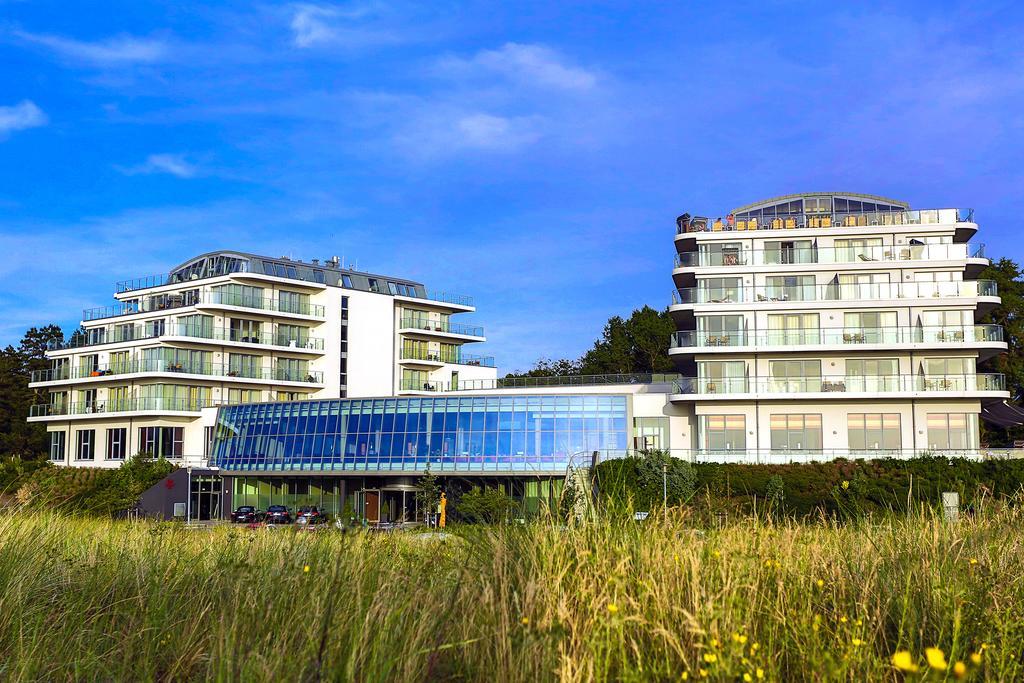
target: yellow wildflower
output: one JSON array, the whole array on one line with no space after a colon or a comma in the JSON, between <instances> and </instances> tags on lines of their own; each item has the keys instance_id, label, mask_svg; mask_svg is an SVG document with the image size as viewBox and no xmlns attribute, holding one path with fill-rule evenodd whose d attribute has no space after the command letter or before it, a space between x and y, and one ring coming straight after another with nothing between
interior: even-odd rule
<instances>
[{"instance_id":1,"label":"yellow wildflower","mask_svg":"<svg viewBox=\"0 0 1024 683\"><path fill-rule=\"evenodd\" d=\"M975 652L970 655L970 659L973 665L977 666L981 664L982 658L981 652Z\"/></svg>"},{"instance_id":2,"label":"yellow wildflower","mask_svg":"<svg viewBox=\"0 0 1024 683\"><path fill-rule=\"evenodd\" d=\"M844 490L848 490L849 488L849 481L845 480L843 480L841 485Z\"/></svg>"},{"instance_id":3,"label":"yellow wildflower","mask_svg":"<svg viewBox=\"0 0 1024 683\"><path fill-rule=\"evenodd\" d=\"M764 669L760 667L756 669L756 675L757 679L764 679L765 675Z\"/></svg>"},{"instance_id":4,"label":"yellow wildflower","mask_svg":"<svg viewBox=\"0 0 1024 683\"><path fill-rule=\"evenodd\" d=\"M521 624L524 625L524 626L529 624L529 618L524 616L524 617L521 618Z\"/></svg>"},{"instance_id":5,"label":"yellow wildflower","mask_svg":"<svg viewBox=\"0 0 1024 683\"><path fill-rule=\"evenodd\" d=\"M701 678L707 678L708 674L707 670L701 668L697 670Z\"/></svg>"},{"instance_id":6,"label":"yellow wildflower","mask_svg":"<svg viewBox=\"0 0 1024 683\"><path fill-rule=\"evenodd\" d=\"M720 552L721 551L716 550L712 551L712 556L717 559L718 557L719 559L721 555Z\"/></svg>"},{"instance_id":7,"label":"yellow wildflower","mask_svg":"<svg viewBox=\"0 0 1024 683\"><path fill-rule=\"evenodd\" d=\"M613 615L617 613L618 611L618 607L613 603L608 603L607 608L608 612Z\"/></svg>"},{"instance_id":8,"label":"yellow wildflower","mask_svg":"<svg viewBox=\"0 0 1024 683\"><path fill-rule=\"evenodd\" d=\"M957 661L953 667L953 672L955 677L959 679L964 677L966 675L967 669L966 665L961 661Z\"/></svg>"},{"instance_id":9,"label":"yellow wildflower","mask_svg":"<svg viewBox=\"0 0 1024 683\"><path fill-rule=\"evenodd\" d=\"M863 645L864 641L858 638L853 638L852 641L853 646L856 647Z\"/></svg>"},{"instance_id":10,"label":"yellow wildflower","mask_svg":"<svg viewBox=\"0 0 1024 683\"><path fill-rule=\"evenodd\" d=\"M718 648L720 644L720 643L717 638L712 638L710 642L711 647L714 648Z\"/></svg>"},{"instance_id":11,"label":"yellow wildflower","mask_svg":"<svg viewBox=\"0 0 1024 683\"><path fill-rule=\"evenodd\" d=\"M756 652L760 647L759 643L758 642L754 642L751 646L751 650Z\"/></svg>"},{"instance_id":12,"label":"yellow wildflower","mask_svg":"<svg viewBox=\"0 0 1024 683\"><path fill-rule=\"evenodd\" d=\"M742 645L746 643L748 639L747 635L742 635L738 633L733 633L732 638L733 641Z\"/></svg>"},{"instance_id":13,"label":"yellow wildflower","mask_svg":"<svg viewBox=\"0 0 1024 683\"><path fill-rule=\"evenodd\" d=\"M982 643L980 647L981 652L982 651L987 650L989 646L986 643Z\"/></svg>"},{"instance_id":14,"label":"yellow wildflower","mask_svg":"<svg viewBox=\"0 0 1024 683\"><path fill-rule=\"evenodd\" d=\"M706 653L702 655L705 663L712 664L717 661L717 655L713 653Z\"/></svg>"},{"instance_id":15,"label":"yellow wildflower","mask_svg":"<svg viewBox=\"0 0 1024 683\"><path fill-rule=\"evenodd\" d=\"M842 623L847 623L848 620L846 616L841 616L839 620Z\"/></svg>"},{"instance_id":16,"label":"yellow wildflower","mask_svg":"<svg viewBox=\"0 0 1024 683\"><path fill-rule=\"evenodd\" d=\"M858 626L862 626L863 623L861 619L857 619L855 622L855 625Z\"/></svg>"},{"instance_id":17,"label":"yellow wildflower","mask_svg":"<svg viewBox=\"0 0 1024 683\"><path fill-rule=\"evenodd\" d=\"M972 566L977 564L978 562L979 561L975 558L972 558L969 560L969 564L972 565Z\"/></svg>"},{"instance_id":18,"label":"yellow wildflower","mask_svg":"<svg viewBox=\"0 0 1024 683\"><path fill-rule=\"evenodd\" d=\"M818 579L817 582L816 581L818 587L821 588L824 586L824 582L822 579Z\"/></svg>"},{"instance_id":19,"label":"yellow wildflower","mask_svg":"<svg viewBox=\"0 0 1024 683\"><path fill-rule=\"evenodd\" d=\"M681 673L681 680L685 681L688 680L689 676L688 672L685 671Z\"/></svg>"},{"instance_id":20,"label":"yellow wildflower","mask_svg":"<svg viewBox=\"0 0 1024 683\"><path fill-rule=\"evenodd\" d=\"M902 671L912 673L918 671L918 667L915 662L910 652L906 650L902 650L892 654L891 661L894 667Z\"/></svg>"},{"instance_id":21,"label":"yellow wildflower","mask_svg":"<svg viewBox=\"0 0 1024 683\"><path fill-rule=\"evenodd\" d=\"M750 674L745 672L743 675L743 680L747 683L752 683L752 678Z\"/></svg>"},{"instance_id":22,"label":"yellow wildflower","mask_svg":"<svg viewBox=\"0 0 1024 683\"><path fill-rule=\"evenodd\" d=\"M303 572L307 574L310 570L310 566L309 565L305 565L303 568Z\"/></svg>"},{"instance_id":23,"label":"yellow wildflower","mask_svg":"<svg viewBox=\"0 0 1024 683\"><path fill-rule=\"evenodd\" d=\"M933 647L925 649L925 657L930 667L937 670L946 670L948 666L943 651L938 648Z\"/></svg>"}]
</instances>

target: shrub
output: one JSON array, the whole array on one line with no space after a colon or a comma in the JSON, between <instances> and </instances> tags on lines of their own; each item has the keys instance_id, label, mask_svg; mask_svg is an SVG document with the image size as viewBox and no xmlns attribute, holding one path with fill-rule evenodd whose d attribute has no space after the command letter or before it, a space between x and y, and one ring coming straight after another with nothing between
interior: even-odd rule
<instances>
[{"instance_id":1,"label":"shrub","mask_svg":"<svg viewBox=\"0 0 1024 683\"><path fill-rule=\"evenodd\" d=\"M457 514L466 521L474 523L485 523L492 524L507 521L515 507L515 501L503 492L495 488L482 489L478 486L474 486L469 491L463 492L456 506Z\"/></svg>"}]
</instances>

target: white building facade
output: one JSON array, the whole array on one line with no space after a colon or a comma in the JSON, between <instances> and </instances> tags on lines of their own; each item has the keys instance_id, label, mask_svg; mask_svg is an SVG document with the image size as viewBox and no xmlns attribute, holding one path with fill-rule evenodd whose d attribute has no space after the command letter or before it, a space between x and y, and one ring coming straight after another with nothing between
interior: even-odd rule
<instances>
[{"instance_id":1,"label":"white building facade","mask_svg":"<svg viewBox=\"0 0 1024 683\"><path fill-rule=\"evenodd\" d=\"M50 369L33 375L31 387L48 391L48 401L32 408L29 420L47 423L51 461L69 465L116 467L132 454L145 453L177 460L207 456L212 435L212 421L201 419L203 409L221 405L342 397L431 395L469 381L492 380L496 377L493 358L463 352L466 345L486 341L481 327L457 321L456 315L476 310L470 297L429 291L419 282L342 268L337 259L306 262L235 252L201 254L173 269L169 274L117 283L114 306L83 311L82 329L62 345L49 351Z\"/></svg>"},{"instance_id":2,"label":"white building facade","mask_svg":"<svg viewBox=\"0 0 1024 683\"><path fill-rule=\"evenodd\" d=\"M678 327L670 352L684 375L670 401L691 411L690 443L683 445L702 459L766 462L841 457L907 457L929 451L975 453L979 450L979 416L983 402L1008 399L1003 376L978 371L978 363L1006 350L1002 328L976 322L1000 302L994 282L976 279L987 263L982 247L970 241L978 229L971 212L956 209L912 210L905 202L869 195L846 193L812 193L775 198L734 209L726 218L679 217L677 226L672 315Z\"/></svg>"}]
</instances>

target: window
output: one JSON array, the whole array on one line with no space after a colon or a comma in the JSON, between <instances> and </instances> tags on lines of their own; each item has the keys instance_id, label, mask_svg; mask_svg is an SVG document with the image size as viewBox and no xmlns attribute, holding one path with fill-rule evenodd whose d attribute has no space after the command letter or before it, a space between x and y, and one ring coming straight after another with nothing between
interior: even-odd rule
<instances>
[{"instance_id":1,"label":"window","mask_svg":"<svg viewBox=\"0 0 1024 683\"><path fill-rule=\"evenodd\" d=\"M698 284L700 295L697 302L708 303L719 303L741 301L740 293L742 284L741 278L707 278L699 281Z\"/></svg>"},{"instance_id":2,"label":"window","mask_svg":"<svg viewBox=\"0 0 1024 683\"><path fill-rule=\"evenodd\" d=\"M233 388L228 390L228 402L232 404L247 403L256 403L262 401L262 391L258 389L241 389Z\"/></svg>"},{"instance_id":3,"label":"window","mask_svg":"<svg viewBox=\"0 0 1024 683\"><path fill-rule=\"evenodd\" d=\"M182 456L183 448L183 427L142 427L139 431L140 450L156 458L176 458Z\"/></svg>"},{"instance_id":4,"label":"window","mask_svg":"<svg viewBox=\"0 0 1024 683\"><path fill-rule=\"evenodd\" d=\"M801 264L818 262L812 240L786 240L786 241L765 242L764 260L766 264Z\"/></svg>"},{"instance_id":5,"label":"window","mask_svg":"<svg viewBox=\"0 0 1024 683\"><path fill-rule=\"evenodd\" d=\"M342 274L340 278L342 286L348 288L353 288L353 285L352 281L351 276L346 274Z\"/></svg>"},{"instance_id":6,"label":"window","mask_svg":"<svg viewBox=\"0 0 1024 683\"><path fill-rule=\"evenodd\" d=\"M309 303L309 295L300 293L285 291L278 291L278 303L280 311L298 314L307 314L310 312Z\"/></svg>"},{"instance_id":7,"label":"window","mask_svg":"<svg viewBox=\"0 0 1024 683\"><path fill-rule=\"evenodd\" d=\"M920 318L921 328L919 334L921 341L930 342L961 342L973 335L973 312L965 310L929 310L921 313Z\"/></svg>"},{"instance_id":8,"label":"window","mask_svg":"<svg viewBox=\"0 0 1024 683\"><path fill-rule=\"evenodd\" d=\"M838 289L834 294L834 298L841 300L885 298L895 298L897 292L895 288L889 286L890 278L888 273L859 273L855 274L840 274L835 281L838 285Z\"/></svg>"},{"instance_id":9,"label":"window","mask_svg":"<svg viewBox=\"0 0 1024 683\"><path fill-rule=\"evenodd\" d=\"M898 360L893 358L871 358L867 359L846 359L846 390L853 391L871 392L882 391L894 391L900 388Z\"/></svg>"},{"instance_id":10,"label":"window","mask_svg":"<svg viewBox=\"0 0 1024 683\"><path fill-rule=\"evenodd\" d=\"M928 413L927 418L927 426L928 448L936 450L956 450L977 448L977 414L959 413Z\"/></svg>"},{"instance_id":11,"label":"window","mask_svg":"<svg viewBox=\"0 0 1024 683\"><path fill-rule=\"evenodd\" d=\"M703 343L708 346L729 346L742 345L744 341L744 319L742 315L715 315L698 317L697 321L699 333L703 338Z\"/></svg>"},{"instance_id":12,"label":"window","mask_svg":"<svg viewBox=\"0 0 1024 683\"><path fill-rule=\"evenodd\" d=\"M261 365L261 357L257 355L253 355L233 353L229 355L229 366L228 377L262 378Z\"/></svg>"},{"instance_id":13,"label":"window","mask_svg":"<svg viewBox=\"0 0 1024 683\"><path fill-rule=\"evenodd\" d=\"M98 374L99 371L98 354L87 354L79 357L79 377L85 377L94 376Z\"/></svg>"},{"instance_id":14,"label":"window","mask_svg":"<svg viewBox=\"0 0 1024 683\"><path fill-rule=\"evenodd\" d=\"M115 374L121 374L131 371L130 364L130 351L121 351L119 352L112 352L109 357L109 362L108 367L111 372Z\"/></svg>"},{"instance_id":15,"label":"window","mask_svg":"<svg viewBox=\"0 0 1024 683\"><path fill-rule=\"evenodd\" d=\"M95 454L95 430L90 429L88 430L78 430L76 434L76 460L94 460Z\"/></svg>"},{"instance_id":16,"label":"window","mask_svg":"<svg viewBox=\"0 0 1024 683\"><path fill-rule=\"evenodd\" d=\"M211 457L215 431L215 427L209 426L204 427L204 457ZM322 271L316 271L321 273L322 277Z\"/></svg>"},{"instance_id":17,"label":"window","mask_svg":"<svg viewBox=\"0 0 1024 683\"><path fill-rule=\"evenodd\" d=\"M50 440L49 459L52 461L64 461L66 452L66 432L62 431L49 432Z\"/></svg>"},{"instance_id":18,"label":"window","mask_svg":"<svg viewBox=\"0 0 1024 683\"><path fill-rule=\"evenodd\" d=\"M276 395L276 401L283 401L287 402L304 400L307 396L305 393L292 391L278 391Z\"/></svg>"},{"instance_id":19,"label":"window","mask_svg":"<svg viewBox=\"0 0 1024 683\"><path fill-rule=\"evenodd\" d=\"M325 284L325 275L324 271L320 270L313 270L313 276L314 282L321 284Z\"/></svg>"},{"instance_id":20,"label":"window","mask_svg":"<svg viewBox=\"0 0 1024 683\"><path fill-rule=\"evenodd\" d=\"M127 410L131 410L131 400L129 387L126 385L113 386L108 389L108 393L106 409L109 412L114 412Z\"/></svg>"},{"instance_id":21,"label":"window","mask_svg":"<svg viewBox=\"0 0 1024 683\"><path fill-rule=\"evenodd\" d=\"M165 319L162 318L144 322L144 334L146 338L150 338L162 336L165 334Z\"/></svg>"},{"instance_id":22,"label":"window","mask_svg":"<svg viewBox=\"0 0 1024 683\"><path fill-rule=\"evenodd\" d=\"M788 345L815 344L820 342L819 319L819 313L804 313L800 314L768 314L768 345Z\"/></svg>"},{"instance_id":23,"label":"window","mask_svg":"<svg viewBox=\"0 0 1024 683\"><path fill-rule=\"evenodd\" d=\"M415 297L416 295L414 287L405 284L392 282L388 281L388 286L390 294L411 297Z\"/></svg>"},{"instance_id":24,"label":"window","mask_svg":"<svg viewBox=\"0 0 1024 683\"><path fill-rule=\"evenodd\" d=\"M898 343L897 315L896 311L864 311L862 312L848 312L844 314L843 343Z\"/></svg>"},{"instance_id":25,"label":"window","mask_svg":"<svg viewBox=\"0 0 1024 683\"><path fill-rule=\"evenodd\" d=\"M902 444L901 433L901 421L899 413L850 413L848 417L848 445L850 450L883 450L892 451L899 450Z\"/></svg>"},{"instance_id":26,"label":"window","mask_svg":"<svg viewBox=\"0 0 1024 683\"><path fill-rule=\"evenodd\" d=\"M850 239L835 239L835 262L878 261L886 255L883 251L883 238L854 238ZM891 247L889 252L891 256Z\"/></svg>"},{"instance_id":27,"label":"window","mask_svg":"<svg viewBox=\"0 0 1024 683\"><path fill-rule=\"evenodd\" d=\"M640 450L659 449L670 449L669 422L668 417L648 417L646 418L634 418L634 433L635 447Z\"/></svg>"},{"instance_id":28,"label":"window","mask_svg":"<svg viewBox=\"0 0 1024 683\"><path fill-rule=\"evenodd\" d=\"M746 391L746 365L744 361L700 361L698 365L698 377L699 384L698 388L701 393L741 393Z\"/></svg>"},{"instance_id":29,"label":"window","mask_svg":"<svg viewBox=\"0 0 1024 683\"><path fill-rule=\"evenodd\" d=\"M745 415L708 415L701 417L702 447L708 450L745 450L746 446Z\"/></svg>"},{"instance_id":30,"label":"window","mask_svg":"<svg viewBox=\"0 0 1024 683\"><path fill-rule=\"evenodd\" d=\"M232 318L230 321L230 340L234 341L254 343L261 343L262 339L262 323L258 321L238 318Z\"/></svg>"},{"instance_id":31,"label":"window","mask_svg":"<svg viewBox=\"0 0 1024 683\"><path fill-rule=\"evenodd\" d=\"M766 290L762 298L772 301L799 301L812 300L816 299L815 280L814 275L787 275L785 276L769 276L765 278Z\"/></svg>"},{"instance_id":32,"label":"window","mask_svg":"<svg viewBox=\"0 0 1024 683\"><path fill-rule=\"evenodd\" d=\"M303 348L307 346L309 339L309 329L303 326L278 324L275 339L275 345Z\"/></svg>"},{"instance_id":33,"label":"window","mask_svg":"<svg viewBox=\"0 0 1024 683\"><path fill-rule=\"evenodd\" d=\"M127 447L127 428L113 428L107 430L107 444L106 457L110 460L122 460L126 457Z\"/></svg>"},{"instance_id":34,"label":"window","mask_svg":"<svg viewBox=\"0 0 1024 683\"><path fill-rule=\"evenodd\" d=\"M308 361L289 358L278 358L276 368L275 376L278 381L305 381L309 378L308 371Z\"/></svg>"},{"instance_id":35,"label":"window","mask_svg":"<svg viewBox=\"0 0 1024 683\"><path fill-rule=\"evenodd\" d=\"M921 369L925 390L967 390L971 377L975 373L975 358L957 357L959 358L932 358L924 359L921 363Z\"/></svg>"},{"instance_id":36,"label":"window","mask_svg":"<svg viewBox=\"0 0 1024 683\"><path fill-rule=\"evenodd\" d=\"M339 396L344 398L347 394L347 377L348 343L349 307L349 296L341 296L341 317L340 336L341 350L339 364Z\"/></svg>"},{"instance_id":37,"label":"window","mask_svg":"<svg viewBox=\"0 0 1024 683\"><path fill-rule=\"evenodd\" d=\"M212 338L214 321L213 315L196 315L178 316L177 323L178 334L182 336L190 336L204 338Z\"/></svg>"},{"instance_id":38,"label":"window","mask_svg":"<svg viewBox=\"0 0 1024 683\"><path fill-rule=\"evenodd\" d=\"M742 265L746 263L742 248L741 242L727 242L723 243L699 244L699 263L703 266L727 266Z\"/></svg>"},{"instance_id":39,"label":"window","mask_svg":"<svg viewBox=\"0 0 1024 683\"><path fill-rule=\"evenodd\" d=\"M213 302L225 305L238 306L264 309L264 288L235 284L213 287Z\"/></svg>"},{"instance_id":40,"label":"window","mask_svg":"<svg viewBox=\"0 0 1024 683\"><path fill-rule=\"evenodd\" d=\"M380 292L380 289L378 280L373 278L368 278L368 283L369 291L374 292Z\"/></svg>"},{"instance_id":41,"label":"window","mask_svg":"<svg viewBox=\"0 0 1024 683\"><path fill-rule=\"evenodd\" d=\"M90 345L103 344L105 341L106 328L102 327L98 327L94 328L90 328L86 330L86 334L87 344Z\"/></svg>"},{"instance_id":42,"label":"window","mask_svg":"<svg viewBox=\"0 0 1024 683\"><path fill-rule=\"evenodd\" d=\"M821 371L821 359L813 360L773 360L769 362L769 373L771 381L769 390L773 392L816 392L822 390Z\"/></svg>"},{"instance_id":43,"label":"window","mask_svg":"<svg viewBox=\"0 0 1024 683\"><path fill-rule=\"evenodd\" d=\"M771 449L776 450L817 450L822 448L822 419L820 414L771 414L770 420Z\"/></svg>"},{"instance_id":44,"label":"window","mask_svg":"<svg viewBox=\"0 0 1024 683\"><path fill-rule=\"evenodd\" d=\"M430 391L437 385L429 381L429 372L422 370L403 369L401 377L401 390Z\"/></svg>"}]
</instances>

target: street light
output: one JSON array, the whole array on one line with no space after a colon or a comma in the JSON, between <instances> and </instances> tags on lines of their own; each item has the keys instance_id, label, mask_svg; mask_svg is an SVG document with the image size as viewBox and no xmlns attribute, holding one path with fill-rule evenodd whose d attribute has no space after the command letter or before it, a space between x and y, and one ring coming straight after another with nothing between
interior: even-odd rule
<instances>
[{"instance_id":1,"label":"street light","mask_svg":"<svg viewBox=\"0 0 1024 683\"><path fill-rule=\"evenodd\" d=\"M664 515L667 520L667 463L663 463L663 503Z\"/></svg>"}]
</instances>

